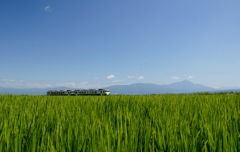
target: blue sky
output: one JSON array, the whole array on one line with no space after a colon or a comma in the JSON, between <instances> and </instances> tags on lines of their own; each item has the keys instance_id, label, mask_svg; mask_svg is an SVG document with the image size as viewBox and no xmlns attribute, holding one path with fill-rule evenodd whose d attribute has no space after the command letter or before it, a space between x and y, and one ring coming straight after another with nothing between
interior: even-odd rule
<instances>
[{"instance_id":1,"label":"blue sky","mask_svg":"<svg viewBox=\"0 0 240 152\"><path fill-rule=\"evenodd\" d=\"M35 87L50 87L63 86L83 88L99 88L114 85L120 85L136 83L145 83L166 84L186 80L212 87L240 87L240 0L136 0L26 0L22 1L16 0L1 0L0 5L0 87L28 88Z\"/></svg>"}]
</instances>

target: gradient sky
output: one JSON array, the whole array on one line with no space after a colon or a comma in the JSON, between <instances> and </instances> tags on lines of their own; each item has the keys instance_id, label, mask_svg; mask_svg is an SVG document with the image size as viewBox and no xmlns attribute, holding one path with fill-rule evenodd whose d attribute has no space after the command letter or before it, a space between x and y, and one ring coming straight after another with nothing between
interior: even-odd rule
<instances>
[{"instance_id":1,"label":"gradient sky","mask_svg":"<svg viewBox=\"0 0 240 152\"><path fill-rule=\"evenodd\" d=\"M0 0L0 87L8 87L23 88L36 87L40 88L62 86L82 88L99 88L114 85L119 85L137 83L144 83L167 84L184 80L188 80L211 87L240 87L240 0L234 0L112 0Z\"/></svg>"}]
</instances>

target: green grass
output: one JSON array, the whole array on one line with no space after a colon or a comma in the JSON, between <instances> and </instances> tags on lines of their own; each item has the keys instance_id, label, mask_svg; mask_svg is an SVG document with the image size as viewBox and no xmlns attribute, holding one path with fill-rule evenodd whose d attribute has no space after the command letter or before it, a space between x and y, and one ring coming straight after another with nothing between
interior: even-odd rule
<instances>
[{"instance_id":1,"label":"green grass","mask_svg":"<svg viewBox=\"0 0 240 152\"><path fill-rule=\"evenodd\" d=\"M197 94L185 95L156 95L134 96L54 96L26 96L0 95L0 151L8 152L9 151L78 151L108 151L112 152L141 151L192 151L190 152L199 151L240 151L240 94Z\"/></svg>"}]
</instances>

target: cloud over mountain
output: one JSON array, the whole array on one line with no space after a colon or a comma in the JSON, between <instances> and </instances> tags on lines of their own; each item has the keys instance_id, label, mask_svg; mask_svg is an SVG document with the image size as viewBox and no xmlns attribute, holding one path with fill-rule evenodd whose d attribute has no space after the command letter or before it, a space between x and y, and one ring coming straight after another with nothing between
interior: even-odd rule
<instances>
[{"instance_id":1,"label":"cloud over mountain","mask_svg":"<svg viewBox=\"0 0 240 152\"><path fill-rule=\"evenodd\" d=\"M181 78L174 76L170 78L176 80Z\"/></svg>"},{"instance_id":2,"label":"cloud over mountain","mask_svg":"<svg viewBox=\"0 0 240 152\"><path fill-rule=\"evenodd\" d=\"M116 77L114 75L110 75L106 77L108 78L106 79L112 79Z\"/></svg>"},{"instance_id":3,"label":"cloud over mountain","mask_svg":"<svg viewBox=\"0 0 240 152\"><path fill-rule=\"evenodd\" d=\"M139 76L137 79L141 80L144 79L144 76Z\"/></svg>"}]
</instances>

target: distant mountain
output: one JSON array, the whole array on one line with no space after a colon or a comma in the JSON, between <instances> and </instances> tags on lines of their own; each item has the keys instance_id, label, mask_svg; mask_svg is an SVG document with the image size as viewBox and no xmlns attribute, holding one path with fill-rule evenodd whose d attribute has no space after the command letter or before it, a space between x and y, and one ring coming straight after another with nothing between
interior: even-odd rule
<instances>
[{"instance_id":1,"label":"distant mountain","mask_svg":"<svg viewBox=\"0 0 240 152\"><path fill-rule=\"evenodd\" d=\"M160 85L149 83L138 83L127 85L115 85L107 87L110 89L111 94L156 94L175 93L185 93L206 92L231 92L229 91L236 92L240 92L240 90L238 89L218 90L214 88L208 87L200 84L196 84L186 80L183 81L174 83L166 85ZM22 89L10 88L6 88L0 87L0 94L19 94L40 95L45 95L48 90L68 90L81 89L79 88L69 88L65 87L49 88L42 88L44 89L36 88L28 88Z\"/></svg>"},{"instance_id":2,"label":"distant mountain","mask_svg":"<svg viewBox=\"0 0 240 152\"><path fill-rule=\"evenodd\" d=\"M240 92L240 89L227 89L219 90L219 89L215 92Z\"/></svg>"},{"instance_id":3,"label":"distant mountain","mask_svg":"<svg viewBox=\"0 0 240 152\"><path fill-rule=\"evenodd\" d=\"M0 87L0 94L22 94L37 95L45 95L48 90L72 90L73 88L62 87L50 88L8 88Z\"/></svg>"},{"instance_id":4,"label":"distant mountain","mask_svg":"<svg viewBox=\"0 0 240 152\"><path fill-rule=\"evenodd\" d=\"M32 88L25 88L21 89L17 88L8 88L0 87L0 94L28 94L32 95L36 94L37 95L46 94L46 90L48 90L48 89Z\"/></svg>"},{"instance_id":5,"label":"distant mountain","mask_svg":"<svg viewBox=\"0 0 240 152\"><path fill-rule=\"evenodd\" d=\"M116 85L108 87L110 90L112 94L154 94L173 93L185 93L204 92L208 92L217 91L216 89L205 86L199 84L195 84L189 81L185 80L183 81L174 83L167 85L159 85L148 83L139 83L128 85Z\"/></svg>"},{"instance_id":6,"label":"distant mountain","mask_svg":"<svg viewBox=\"0 0 240 152\"><path fill-rule=\"evenodd\" d=\"M192 92L205 92L210 91L208 92L217 91L217 89L209 87L199 84L195 84L187 80L182 80L184 81L174 83L167 85L167 87L172 89L175 93L183 93L187 92L185 93Z\"/></svg>"},{"instance_id":7,"label":"distant mountain","mask_svg":"<svg viewBox=\"0 0 240 152\"><path fill-rule=\"evenodd\" d=\"M134 83L136 84L124 85L116 85L108 87L110 90L112 94L151 94L161 91L159 90L164 91L162 87L159 85L148 83Z\"/></svg>"}]
</instances>

